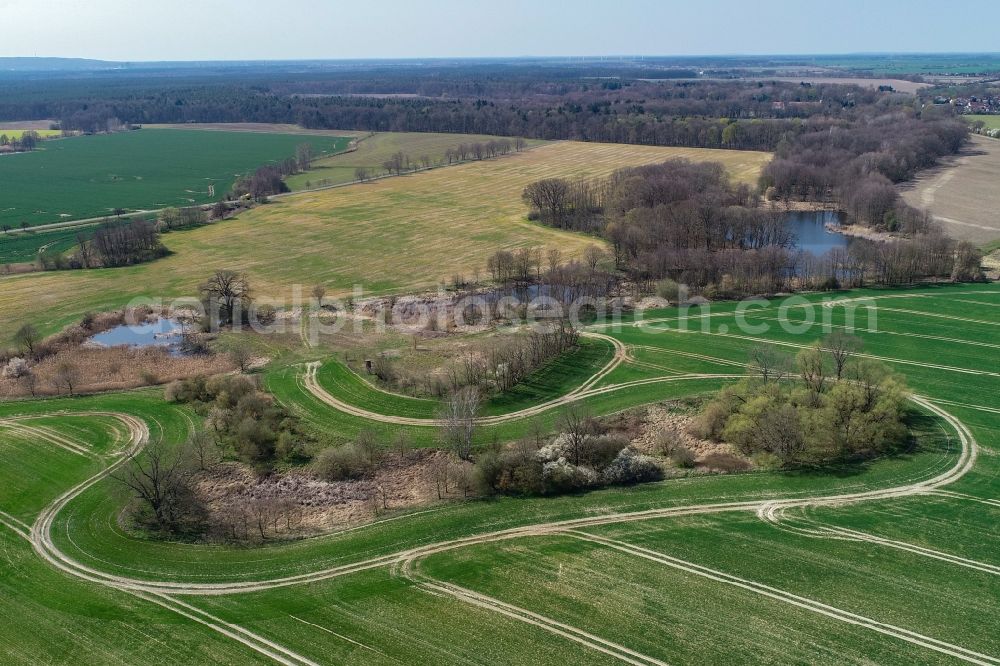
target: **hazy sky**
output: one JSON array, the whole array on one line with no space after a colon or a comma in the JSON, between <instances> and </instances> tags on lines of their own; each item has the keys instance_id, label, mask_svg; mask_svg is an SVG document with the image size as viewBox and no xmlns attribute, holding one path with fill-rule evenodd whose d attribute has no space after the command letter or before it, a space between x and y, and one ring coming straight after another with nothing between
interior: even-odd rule
<instances>
[{"instance_id":1,"label":"hazy sky","mask_svg":"<svg viewBox=\"0 0 1000 666\"><path fill-rule=\"evenodd\" d=\"M0 0L0 18L5 26L0 41L0 56L59 56L122 60L262 59L641 54L645 55L762 54L938 51L1000 51L995 0L845 0L819 2L807 0L465 0Z\"/></svg>"}]
</instances>

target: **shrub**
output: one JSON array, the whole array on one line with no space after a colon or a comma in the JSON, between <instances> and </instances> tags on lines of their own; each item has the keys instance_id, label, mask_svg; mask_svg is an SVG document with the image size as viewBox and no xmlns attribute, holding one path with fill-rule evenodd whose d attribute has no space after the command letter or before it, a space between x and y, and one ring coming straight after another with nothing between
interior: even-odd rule
<instances>
[{"instance_id":1,"label":"shrub","mask_svg":"<svg viewBox=\"0 0 1000 666\"><path fill-rule=\"evenodd\" d=\"M656 292L659 297L676 304L679 300L680 294L680 285L675 281L671 279L664 279L657 283L656 288Z\"/></svg>"},{"instance_id":2,"label":"shrub","mask_svg":"<svg viewBox=\"0 0 1000 666\"><path fill-rule=\"evenodd\" d=\"M755 454L751 458L751 462L755 468L763 470L773 470L781 468L783 464L781 460L777 455L767 452L760 452Z\"/></svg>"},{"instance_id":3,"label":"shrub","mask_svg":"<svg viewBox=\"0 0 1000 666\"><path fill-rule=\"evenodd\" d=\"M587 467L572 465L564 457L554 461L546 462L542 468L542 480L545 493L554 494L572 492L597 485L598 477L595 471Z\"/></svg>"},{"instance_id":4,"label":"shrub","mask_svg":"<svg viewBox=\"0 0 1000 666\"><path fill-rule=\"evenodd\" d=\"M370 472L370 467L363 453L353 443L337 447L332 447L322 450L316 458L313 464L316 475L320 478L327 481L338 481L363 478Z\"/></svg>"},{"instance_id":5,"label":"shrub","mask_svg":"<svg viewBox=\"0 0 1000 666\"><path fill-rule=\"evenodd\" d=\"M622 435L605 435L596 437L586 437L581 448L581 464L597 469L601 469L607 466L629 445L629 441Z\"/></svg>"},{"instance_id":6,"label":"shrub","mask_svg":"<svg viewBox=\"0 0 1000 666\"><path fill-rule=\"evenodd\" d=\"M602 476L605 483L616 485L628 485L659 480L663 478L662 469L652 457L640 454L629 447L620 450L620 451L611 463L604 469Z\"/></svg>"},{"instance_id":7,"label":"shrub","mask_svg":"<svg viewBox=\"0 0 1000 666\"><path fill-rule=\"evenodd\" d=\"M683 446L683 439L680 432L672 428L666 428L657 434L654 444L655 449L663 455L669 457L676 448Z\"/></svg>"},{"instance_id":8,"label":"shrub","mask_svg":"<svg viewBox=\"0 0 1000 666\"><path fill-rule=\"evenodd\" d=\"M706 455L701 462L706 467L723 472L729 473L746 471L750 468L750 464L745 459L730 453L718 452Z\"/></svg>"},{"instance_id":9,"label":"shrub","mask_svg":"<svg viewBox=\"0 0 1000 666\"><path fill-rule=\"evenodd\" d=\"M682 446L678 446L673 451L670 456L672 462L679 468L691 468L694 466L696 457L694 453L686 447Z\"/></svg>"},{"instance_id":10,"label":"shrub","mask_svg":"<svg viewBox=\"0 0 1000 666\"><path fill-rule=\"evenodd\" d=\"M15 357L10 359L3 369L2 376L6 378L16 379L26 375L31 371L26 360L19 357Z\"/></svg>"}]
</instances>

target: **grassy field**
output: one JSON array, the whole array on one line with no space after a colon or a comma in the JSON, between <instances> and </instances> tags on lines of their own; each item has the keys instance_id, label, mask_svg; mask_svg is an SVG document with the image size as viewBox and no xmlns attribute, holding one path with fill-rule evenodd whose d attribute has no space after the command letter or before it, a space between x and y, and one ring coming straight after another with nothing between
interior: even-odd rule
<instances>
[{"instance_id":1,"label":"grassy field","mask_svg":"<svg viewBox=\"0 0 1000 666\"><path fill-rule=\"evenodd\" d=\"M24 223L35 225L108 215L116 208L130 210L192 205L221 199L231 187L237 176L264 164L293 156L298 143L310 142L317 154L342 150L347 146L348 138L320 137L286 134L144 129L107 135L84 136L44 143L38 151L5 156L0 162L0 179L5 187L0 223L17 229ZM215 186L215 197L209 195L209 185Z\"/></svg>"},{"instance_id":2,"label":"grassy field","mask_svg":"<svg viewBox=\"0 0 1000 666\"><path fill-rule=\"evenodd\" d=\"M315 283L325 283L331 294L349 294L355 285L361 285L366 294L431 289L458 273L468 275L485 269L486 257L499 249L536 246L561 248L565 257L578 256L596 239L547 228L527 221L521 193L527 183L548 176L600 176L624 166L661 161L673 157L724 162L735 178L752 182L769 155L760 153L563 142L546 145L524 153L355 186L291 196L245 213L237 218L198 229L164 235L164 242L173 255L153 263L129 268L26 275L0 278L0 344L7 342L21 319L31 319L49 333L77 320L85 311L114 309L139 296L171 298L196 295L197 286L216 268L246 271L259 296L290 301L293 284L303 285L306 295Z\"/></svg>"},{"instance_id":3,"label":"grassy field","mask_svg":"<svg viewBox=\"0 0 1000 666\"><path fill-rule=\"evenodd\" d=\"M309 172L291 176L286 181L293 191L351 182L355 181L355 170L359 167L370 169L374 174L384 173L383 163L397 152L403 152L415 163L420 163L422 157L426 156L434 166L446 163L445 154L447 150L456 148L459 144L484 143L499 138L485 135L426 133L405 133L387 132L370 135L362 134L358 137L356 150L342 154L316 160ZM528 140L528 146L542 145L542 141Z\"/></svg>"},{"instance_id":4,"label":"grassy field","mask_svg":"<svg viewBox=\"0 0 1000 666\"><path fill-rule=\"evenodd\" d=\"M964 115L966 116L961 116L969 122L982 121L987 128L994 129L1000 129L1000 115Z\"/></svg>"},{"instance_id":5,"label":"grassy field","mask_svg":"<svg viewBox=\"0 0 1000 666\"><path fill-rule=\"evenodd\" d=\"M388 516L373 524L320 537L250 549L153 541L122 529L117 520L125 499L113 481L104 479L74 498L55 517L51 538L65 556L97 571L153 582L220 583L309 575L298 584L207 596L183 593L163 597L239 632L251 632L301 659L322 663L602 663L624 653L644 663L951 663L956 652L987 664L1000 657L997 600L1000 596L997 480L1000 476L1000 404L997 400L1000 290L993 285L961 285L844 293L837 298L872 297L879 308L876 322L861 318L864 352L906 374L909 385L956 416L979 442L979 455L966 473L938 491L789 510L778 525L762 521L752 507L667 517L634 512L861 492L929 481L959 462L959 432L942 420L914 411L916 446L906 454L843 467L684 478L564 497L455 502ZM55 640L39 641L37 635L61 636L71 630L89 662L145 661L162 640L157 661L247 661L259 655L200 624L116 590L67 578L41 563L14 529L0 521L0 543L11 566L0 572L0 635L5 662L65 662L69 652ZM151 437L176 444L186 438L193 414L162 401L156 389L120 394L0 404L0 422L16 416L49 434L49 440L18 432L2 440L0 510L28 524L61 488L85 478L97 463L53 445L53 441L86 442L106 465L125 435L109 413L126 412L149 424ZM792 352L824 333L816 327L794 333L777 328L778 301L739 314L734 304L718 303L679 333L677 308L645 313L642 326L593 326L627 344L633 357L600 382L608 392L584 398L596 414L708 390L719 382L625 384L631 380L730 371L745 360L747 348L764 338ZM311 402L299 383L301 365L270 368L266 379L277 396L319 428L346 434L369 421ZM600 518L603 524L523 532L498 540L457 544L339 574L333 568L445 541L560 520ZM323 385L340 398L382 413L402 408L363 380L329 363ZM785 313L793 324L808 321L810 301L832 327L849 325L844 306L821 306L830 295L813 295ZM532 380L532 402L569 390L588 373L542 372ZM815 528L846 529L884 540L819 538ZM502 440L527 432L527 420L488 429ZM770 329L739 334L739 320ZM585 365L601 366L598 354Z\"/></svg>"}]
</instances>

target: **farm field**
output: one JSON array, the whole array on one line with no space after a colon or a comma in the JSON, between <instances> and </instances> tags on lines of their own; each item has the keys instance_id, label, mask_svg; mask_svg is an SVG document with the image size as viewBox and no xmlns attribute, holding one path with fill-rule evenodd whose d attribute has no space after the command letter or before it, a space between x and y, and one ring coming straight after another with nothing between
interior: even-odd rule
<instances>
[{"instance_id":1,"label":"farm field","mask_svg":"<svg viewBox=\"0 0 1000 666\"><path fill-rule=\"evenodd\" d=\"M1000 129L1000 115L967 115L963 116L968 122L982 121L985 125L985 127L992 129Z\"/></svg>"},{"instance_id":2,"label":"farm field","mask_svg":"<svg viewBox=\"0 0 1000 666\"><path fill-rule=\"evenodd\" d=\"M370 135L362 134L357 138L357 150L316 160L309 172L291 176L285 180L293 191L354 182L356 168L361 167L369 169L376 174L384 173L383 163L397 152L403 152L415 163L419 163L422 157L426 156L432 164L446 163L445 151L456 148L459 144L483 143L500 138L484 135L425 133L408 132L404 133L387 132ZM532 147L544 143L537 140L527 140L527 146Z\"/></svg>"},{"instance_id":3,"label":"farm field","mask_svg":"<svg viewBox=\"0 0 1000 666\"><path fill-rule=\"evenodd\" d=\"M16 229L25 223L31 226L111 215L115 209L145 210L205 203L221 199L239 175L267 163L293 156L297 145L307 141L312 143L317 154L342 150L349 140L344 137L305 137L301 135L235 132L204 132L193 130L143 130L104 135L84 136L44 143L38 151L4 156L0 164L0 179L6 186L0 223ZM209 185L215 186L216 196L209 195Z\"/></svg>"},{"instance_id":4,"label":"farm field","mask_svg":"<svg viewBox=\"0 0 1000 666\"><path fill-rule=\"evenodd\" d=\"M855 325L866 355L904 374L917 399L912 405L913 445L907 452L852 467L675 478L661 482L551 498L448 502L328 535L248 549L150 540L122 529L116 519L125 499L115 484L94 471L118 464L120 450L160 440L175 446L185 439L193 418L188 408L164 402L158 390L0 404L4 462L0 467L0 503L0 543L13 566L0 573L0 632L18 640L13 662L66 659L58 642L20 637L17 632L61 636L71 627L95 662L144 660L162 639L171 647L157 652L158 662L279 660L285 663L384 663L398 660L440 663L831 663L996 663L1000 658L996 604L1000 591L997 479L1000 474L1000 403L997 399L1000 289L988 283L809 295L789 308L776 299L741 312L733 303L713 303L710 310L669 308L588 328L625 355L596 355L571 383L564 372L538 375L531 398L496 410L503 420L483 422L484 440L525 435L530 417L557 412L552 395L587 404L595 414L712 390L741 372L748 348L764 339L792 352L833 328ZM264 374L276 396L315 427L345 432L394 413L383 392L328 363L318 387L302 381L309 366L294 363L270 368ZM380 422L385 431L434 432L433 424ZM793 324L820 322L787 331L777 325L780 317ZM354 411L318 399L331 394ZM39 605L40 590L60 603ZM112 628L129 639L111 643ZM740 320L758 328L740 334ZM874 320L860 303L878 307ZM139 634L155 630L156 643Z\"/></svg>"},{"instance_id":5,"label":"farm field","mask_svg":"<svg viewBox=\"0 0 1000 666\"><path fill-rule=\"evenodd\" d=\"M0 136L5 135L10 139L20 139L26 131L31 131L33 130L6 127L0 122ZM57 137L61 135L61 130L41 129L36 129L35 132L41 137L46 138Z\"/></svg>"},{"instance_id":6,"label":"farm field","mask_svg":"<svg viewBox=\"0 0 1000 666\"><path fill-rule=\"evenodd\" d=\"M1000 190L996 186L996 175L1000 169L1000 141L986 137L973 135L970 139L970 144L959 157L948 159L942 166L920 173L913 182L902 187L903 198L910 204L928 209L935 217L949 235L981 245L1000 238L1000 219L995 212L1000 209Z\"/></svg>"},{"instance_id":7,"label":"farm field","mask_svg":"<svg viewBox=\"0 0 1000 666\"><path fill-rule=\"evenodd\" d=\"M237 218L193 230L166 234L162 241L174 254L153 263L128 268L5 276L0 294L0 330L6 343L20 320L29 319L49 333L77 320L84 312L115 309L136 297L184 297L196 295L197 286L215 269L246 271L257 294L290 302L293 284L303 285L304 294L318 281L327 285L330 294L350 294L355 284L362 286L366 294L432 289L456 275L485 270L486 257L499 249L558 246L566 257L580 256L587 246L601 242L585 236L555 230L527 221L521 193L527 183L547 176L603 176L618 168L679 157L724 162L735 180L753 182L769 155L764 153L567 142L559 142L495 160L476 162L348 187L289 196L244 213Z\"/></svg>"},{"instance_id":8,"label":"farm field","mask_svg":"<svg viewBox=\"0 0 1000 666\"><path fill-rule=\"evenodd\" d=\"M832 74L827 76L815 76L791 77L787 76L763 77L756 80L769 81L779 81L791 83L798 83L803 82L815 84L830 84L853 85L870 88L876 88L880 86L891 86L895 91L913 94L932 84L909 81L904 79L882 78L856 78ZM748 77L749 80L754 80L754 77Z\"/></svg>"}]
</instances>

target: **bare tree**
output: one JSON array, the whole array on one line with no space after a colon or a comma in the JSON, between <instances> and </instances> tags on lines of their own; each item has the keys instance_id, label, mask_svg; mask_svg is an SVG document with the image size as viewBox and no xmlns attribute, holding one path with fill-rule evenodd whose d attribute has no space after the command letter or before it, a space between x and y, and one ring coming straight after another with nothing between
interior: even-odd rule
<instances>
[{"instance_id":1,"label":"bare tree","mask_svg":"<svg viewBox=\"0 0 1000 666\"><path fill-rule=\"evenodd\" d=\"M309 170L313 157L313 150L311 144L304 143L298 145L296 148L296 162L300 171L305 171Z\"/></svg>"},{"instance_id":2,"label":"bare tree","mask_svg":"<svg viewBox=\"0 0 1000 666\"><path fill-rule=\"evenodd\" d=\"M210 311L218 311L220 318L220 323L228 323L233 322L235 317L246 311L251 299L251 289L246 275L228 270L217 270L212 277L201 286L202 295L208 303Z\"/></svg>"},{"instance_id":3,"label":"bare tree","mask_svg":"<svg viewBox=\"0 0 1000 666\"><path fill-rule=\"evenodd\" d=\"M481 404L481 395L476 387L466 386L453 392L446 401L440 417L443 422L441 436L443 442L456 453L458 457L464 460L470 460L475 426L475 419Z\"/></svg>"},{"instance_id":4,"label":"bare tree","mask_svg":"<svg viewBox=\"0 0 1000 666\"><path fill-rule=\"evenodd\" d=\"M57 389L66 391L70 396L74 396L74 388L78 385L80 377L80 372L76 365L68 361L62 361L57 366L51 380L53 384Z\"/></svg>"},{"instance_id":5,"label":"bare tree","mask_svg":"<svg viewBox=\"0 0 1000 666\"><path fill-rule=\"evenodd\" d=\"M197 463L200 470L204 470L214 465L219 460L219 449L214 437L208 431L198 431L191 434L187 441L187 446Z\"/></svg>"},{"instance_id":6,"label":"bare tree","mask_svg":"<svg viewBox=\"0 0 1000 666\"><path fill-rule=\"evenodd\" d=\"M228 356L241 372L246 373L252 365L254 355L253 348L244 340L237 340L230 344L227 350Z\"/></svg>"},{"instance_id":7,"label":"bare tree","mask_svg":"<svg viewBox=\"0 0 1000 666\"><path fill-rule=\"evenodd\" d=\"M585 408L575 403L571 403L559 416L557 423L558 430L566 436L572 457L574 465L579 465L586 441L591 432L591 418Z\"/></svg>"},{"instance_id":8,"label":"bare tree","mask_svg":"<svg viewBox=\"0 0 1000 666\"><path fill-rule=\"evenodd\" d=\"M789 358L778 351L773 345L765 344L759 344L751 348L748 354L748 370L753 374L759 375L763 382L779 381L785 378L790 370Z\"/></svg>"},{"instance_id":9,"label":"bare tree","mask_svg":"<svg viewBox=\"0 0 1000 666\"><path fill-rule=\"evenodd\" d=\"M570 187L567 181L555 178L551 178L532 182L525 188L522 197L545 221L557 227L561 227L570 205Z\"/></svg>"},{"instance_id":10,"label":"bare tree","mask_svg":"<svg viewBox=\"0 0 1000 666\"><path fill-rule=\"evenodd\" d=\"M835 331L826 336L822 342L822 346L830 355L834 363L836 376L838 380L842 378L846 367L851 358L863 348L863 341L858 337L839 331Z\"/></svg>"},{"instance_id":11,"label":"bare tree","mask_svg":"<svg viewBox=\"0 0 1000 666\"><path fill-rule=\"evenodd\" d=\"M127 463L112 477L134 492L136 498L150 510L154 525L159 529L171 531L176 529L194 513L183 456L180 451L170 452L161 439L148 445L140 454L132 453L127 454Z\"/></svg>"},{"instance_id":12,"label":"bare tree","mask_svg":"<svg viewBox=\"0 0 1000 666\"><path fill-rule=\"evenodd\" d=\"M326 289L325 285L321 284L316 284L312 290L312 295L316 300L318 308L322 308L323 304L323 300L326 293Z\"/></svg>"},{"instance_id":13,"label":"bare tree","mask_svg":"<svg viewBox=\"0 0 1000 666\"><path fill-rule=\"evenodd\" d=\"M41 341L41 336L36 328L31 324L23 324L14 335L14 341L25 354L30 357L35 357L39 344Z\"/></svg>"}]
</instances>

